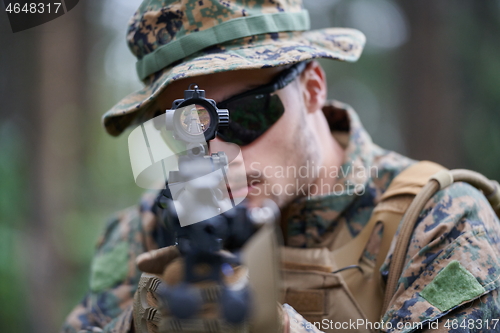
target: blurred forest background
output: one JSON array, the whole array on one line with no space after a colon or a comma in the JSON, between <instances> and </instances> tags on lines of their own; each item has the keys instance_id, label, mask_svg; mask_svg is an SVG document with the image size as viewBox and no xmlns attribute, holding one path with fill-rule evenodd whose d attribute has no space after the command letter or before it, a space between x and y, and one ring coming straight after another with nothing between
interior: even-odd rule
<instances>
[{"instance_id":1,"label":"blurred forest background","mask_svg":"<svg viewBox=\"0 0 500 333\"><path fill-rule=\"evenodd\" d=\"M82 0L73 10L56 20L23 32L12 34L2 2L0 17L0 178L0 333L55 332L71 309L81 300L88 287L90 261L98 235L113 212L136 203L142 191L134 184L127 149L127 133L118 138L107 137L100 123L100 116L123 96L140 87L134 68L135 60L127 48L125 38L127 21L139 4L140 0ZM306 0L313 28L340 26L357 28L367 34L368 42L364 54L356 65L323 60L329 82L329 96L354 106L376 143L414 158L435 160L450 168L464 167L477 170L492 178L500 179L500 0L472 1Z\"/></svg>"}]
</instances>

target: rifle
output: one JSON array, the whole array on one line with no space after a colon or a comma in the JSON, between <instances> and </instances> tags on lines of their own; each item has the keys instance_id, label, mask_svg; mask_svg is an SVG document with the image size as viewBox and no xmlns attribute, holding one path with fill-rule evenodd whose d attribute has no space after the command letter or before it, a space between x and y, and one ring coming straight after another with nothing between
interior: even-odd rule
<instances>
[{"instance_id":1,"label":"rifle","mask_svg":"<svg viewBox=\"0 0 500 333\"><path fill-rule=\"evenodd\" d=\"M234 324L240 324L249 318L252 307L252 298L249 285L237 290L230 289L224 284L223 275L233 275L233 267L243 265L242 252L245 245L263 225L275 222L279 211L271 200L265 202L265 206L249 209L243 204L214 217L186 226L182 227L175 209L172 198L167 185L167 189L161 192L156 201L159 206L167 212L164 216L164 223L174 232L177 246L184 260L184 282L170 288L161 288L156 291L164 304L169 307L171 314L180 319L192 318L200 309L203 302L199 293L194 291L192 284L203 281L211 281L217 283L220 287L219 301L224 319L228 322ZM232 255L226 255L228 250Z\"/></svg>"},{"instance_id":2,"label":"rifle","mask_svg":"<svg viewBox=\"0 0 500 333\"><path fill-rule=\"evenodd\" d=\"M277 272L275 244L275 222L279 216L279 210L274 202L267 200L262 207L249 209L241 198L233 198L227 177L229 160L225 152L210 154L207 143L215 137L219 126L227 126L230 113L226 110L218 110L214 101L205 98L204 91L192 84L184 94L184 99L175 100L171 108L163 115L152 120L156 129L172 131L167 135L183 147L177 161L178 170L170 171L164 188L156 199L157 207L163 209L162 215L164 224L174 235L175 242L184 262L183 281L173 287L162 283L155 283L155 293L163 306L169 309L169 315L181 320L195 317L204 302L203 297L193 284L203 281L215 282L218 287L217 297L223 319L229 324L240 325L251 318L253 327L272 327L277 324L268 318L277 317ZM244 265L249 270L249 283L240 289L229 288L224 282L224 276L232 274L233 267ZM151 138L146 136L147 123L142 128L146 145L153 157ZM143 309L142 316L148 318L154 316ZM162 159L163 174L166 168Z\"/></svg>"}]
</instances>

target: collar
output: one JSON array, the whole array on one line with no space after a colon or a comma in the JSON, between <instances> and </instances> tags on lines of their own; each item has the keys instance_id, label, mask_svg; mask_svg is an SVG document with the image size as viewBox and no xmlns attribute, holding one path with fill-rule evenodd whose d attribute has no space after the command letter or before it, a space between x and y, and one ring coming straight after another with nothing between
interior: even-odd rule
<instances>
[{"instance_id":1,"label":"collar","mask_svg":"<svg viewBox=\"0 0 500 333\"><path fill-rule=\"evenodd\" d=\"M321 242L321 236L328 228L332 228L339 218L356 199L365 194L371 176L375 147L369 135L363 127L357 114L349 105L336 101L331 101L322 108L333 135L343 147L345 151L344 161L340 170L328 169L329 173L338 178L333 193L319 196L298 198L287 207L282 223L286 230L287 245L297 247L310 247Z\"/></svg>"}]
</instances>

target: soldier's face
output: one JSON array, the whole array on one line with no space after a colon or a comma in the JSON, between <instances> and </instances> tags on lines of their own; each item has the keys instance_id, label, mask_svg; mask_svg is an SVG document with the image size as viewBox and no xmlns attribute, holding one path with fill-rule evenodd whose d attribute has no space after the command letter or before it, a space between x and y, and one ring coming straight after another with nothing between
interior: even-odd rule
<instances>
[{"instance_id":1,"label":"soldier's face","mask_svg":"<svg viewBox=\"0 0 500 333\"><path fill-rule=\"evenodd\" d=\"M326 151L329 147L325 146L321 135L324 131L324 124L317 123L325 122L320 110L326 96L325 85L310 83L312 67L320 65L309 66L295 81L280 90L276 91L285 109L284 113L272 127L250 144L241 147L242 157L231 162L233 167L241 163L245 165L246 175L232 181L237 185L232 187L234 197L242 196L247 189L249 205L260 205L263 199L271 197L281 208L298 196L309 195L309 185L317 181L318 174L313 171L331 160L331 154ZM182 98L184 90L192 83L196 83L200 88L206 90L206 97L219 102L241 93L268 83L280 72L283 68L271 68L267 69L225 72L177 81L171 84L159 100L158 109L170 109L173 99ZM209 143L211 152L224 151L226 143L217 137ZM314 105L311 106L311 98L315 98ZM344 156L337 156L341 163ZM265 110L256 110L255 112L265 112Z\"/></svg>"}]
</instances>

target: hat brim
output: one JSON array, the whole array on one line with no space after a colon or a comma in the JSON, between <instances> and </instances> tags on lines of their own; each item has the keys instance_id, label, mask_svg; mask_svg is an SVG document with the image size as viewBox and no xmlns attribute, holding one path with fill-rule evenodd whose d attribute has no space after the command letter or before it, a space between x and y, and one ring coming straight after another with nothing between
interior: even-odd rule
<instances>
[{"instance_id":1,"label":"hat brim","mask_svg":"<svg viewBox=\"0 0 500 333\"><path fill-rule=\"evenodd\" d=\"M144 88L125 97L103 116L103 123L108 133L114 136L118 136L130 125L144 121L152 117L150 107L171 82L176 80L221 72L235 70L257 69L282 66L316 58L327 58L351 62L358 60L365 44L365 36L358 30L343 28L329 28L299 33L295 32L286 32L253 36L210 47L187 58L181 63L164 69L152 75L146 79Z\"/></svg>"}]
</instances>

